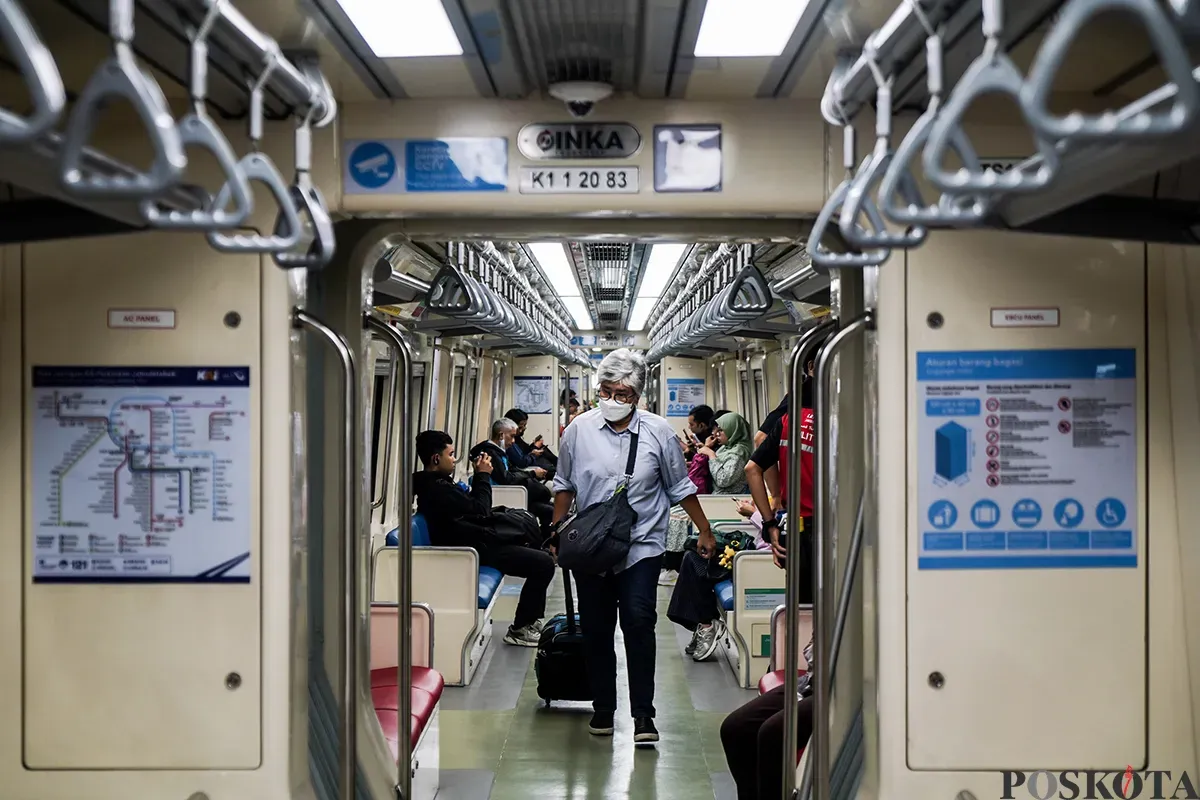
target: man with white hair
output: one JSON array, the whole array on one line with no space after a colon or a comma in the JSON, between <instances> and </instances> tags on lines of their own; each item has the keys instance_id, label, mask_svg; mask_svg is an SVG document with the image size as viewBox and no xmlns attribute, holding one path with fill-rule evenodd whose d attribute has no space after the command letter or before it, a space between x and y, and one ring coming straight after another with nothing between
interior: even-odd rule
<instances>
[{"instance_id":1,"label":"man with white hair","mask_svg":"<svg viewBox=\"0 0 1200 800\"><path fill-rule=\"evenodd\" d=\"M538 478L545 476L545 471L537 467L534 474L513 468L509 461L508 452L518 433L519 425L511 419L503 418L493 421L491 428L491 439L475 446L469 453L472 462L486 452L494 466L491 476L492 484L525 487L528 499L528 510L539 519L544 535L548 536L552 512L552 499L550 491Z\"/></svg>"},{"instance_id":2,"label":"man with white hair","mask_svg":"<svg viewBox=\"0 0 1200 800\"><path fill-rule=\"evenodd\" d=\"M698 552L708 558L715 551L715 539L701 508L674 433L666 419L638 408L647 376L644 356L623 347L608 354L598 367L599 407L579 415L563 434L555 480L554 522L568 517L573 502L580 510L611 498L624 476L631 444L636 434L637 449L632 479L625 491L637 518L631 533L632 545L626 560L604 575L576 574L580 615L594 710L588 729L594 735L613 735L616 704L616 660L614 638L618 616L624 636L635 744L658 742L653 701L656 646L657 584L665 550L670 508L681 504L699 532Z\"/></svg>"}]
</instances>

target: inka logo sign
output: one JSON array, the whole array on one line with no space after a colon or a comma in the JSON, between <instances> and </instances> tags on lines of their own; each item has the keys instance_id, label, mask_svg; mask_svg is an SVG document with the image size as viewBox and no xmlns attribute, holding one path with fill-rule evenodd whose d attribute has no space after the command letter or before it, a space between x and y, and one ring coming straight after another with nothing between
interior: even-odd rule
<instances>
[{"instance_id":1,"label":"inka logo sign","mask_svg":"<svg viewBox=\"0 0 1200 800\"><path fill-rule=\"evenodd\" d=\"M1003 773L1003 787L1002 800L1019 800L1027 796L1039 800L1141 800L1200 800L1195 783L1187 772L1173 772L1169 770L1152 770L1134 771L1131 765L1123 771L1102 771L1090 770L1053 772L1046 770L1027 772L1011 771Z\"/></svg>"},{"instance_id":2,"label":"inka logo sign","mask_svg":"<svg viewBox=\"0 0 1200 800\"><path fill-rule=\"evenodd\" d=\"M567 123L539 123L525 126L520 132L518 138L518 148L525 157L532 160L593 159L615 159L631 157L641 148L641 135L634 126L624 123L591 123L587 124Z\"/></svg>"}]
</instances>

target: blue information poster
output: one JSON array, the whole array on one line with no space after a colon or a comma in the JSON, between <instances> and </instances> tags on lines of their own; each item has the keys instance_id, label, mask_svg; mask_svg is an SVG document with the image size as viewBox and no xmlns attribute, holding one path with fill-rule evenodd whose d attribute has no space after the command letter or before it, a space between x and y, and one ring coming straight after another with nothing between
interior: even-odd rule
<instances>
[{"instance_id":1,"label":"blue information poster","mask_svg":"<svg viewBox=\"0 0 1200 800\"><path fill-rule=\"evenodd\" d=\"M508 184L508 141L502 138L458 137L427 140L408 140L405 144L405 187L408 192L505 192Z\"/></svg>"},{"instance_id":2,"label":"blue information poster","mask_svg":"<svg viewBox=\"0 0 1200 800\"><path fill-rule=\"evenodd\" d=\"M666 417L687 417L692 409L705 403L705 380L701 378L667 378L667 398Z\"/></svg>"},{"instance_id":3,"label":"blue information poster","mask_svg":"<svg viewBox=\"0 0 1200 800\"><path fill-rule=\"evenodd\" d=\"M1085 568L1136 567L1138 518L1136 380L1136 352L1132 349L1073 349L1057 350L918 352L917 367L920 569Z\"/></svg>"}]
</instances>

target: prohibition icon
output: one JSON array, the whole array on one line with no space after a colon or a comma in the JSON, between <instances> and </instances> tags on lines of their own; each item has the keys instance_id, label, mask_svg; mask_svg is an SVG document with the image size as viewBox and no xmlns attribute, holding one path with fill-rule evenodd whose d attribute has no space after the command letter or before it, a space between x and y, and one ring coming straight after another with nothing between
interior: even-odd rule
<instances>
[{"instance_id":1,"label":"prohibition icon","mask_svg":"<svg viewBox=\"0 0 1200 800\"><path fill-rule=\"evenodd\" d=\"M1072 427L1070 422L1066 420L1063 420L1058 423L1058 429L1060 433L1065 434L1069 433Z\"/></svg>"}]
</instances>

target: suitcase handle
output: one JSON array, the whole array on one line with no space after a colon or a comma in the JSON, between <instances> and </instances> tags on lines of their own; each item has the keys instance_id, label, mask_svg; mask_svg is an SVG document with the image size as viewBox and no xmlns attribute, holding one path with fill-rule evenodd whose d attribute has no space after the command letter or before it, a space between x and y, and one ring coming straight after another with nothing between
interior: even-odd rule
<instances>
[{"instance_id":1,"label":"suitcase handle","mask_svg":"<svg viewBox=\"0 0 1200 800\"><path fill-rule=\"evenodd\" d=\"M565 592L565 598L567 621L567 630L569 634L573 636L577 634L572 584L569 570L563 568L563 576Z\"/></svg>"}]
</instances>

